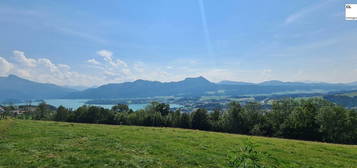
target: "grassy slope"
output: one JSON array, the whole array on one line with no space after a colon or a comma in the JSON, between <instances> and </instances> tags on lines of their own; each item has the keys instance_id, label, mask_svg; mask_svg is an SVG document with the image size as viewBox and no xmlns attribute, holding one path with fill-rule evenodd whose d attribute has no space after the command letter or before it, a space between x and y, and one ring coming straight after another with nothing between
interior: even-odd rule
<instances>
[{"instance_id":1,"label":"grassy slope","mask_svg":"<svg viewBox=\"0 0 357 168\"><path fill-rule=\"evenodd\" d=\"M231 150L237 149L248 136L180 129L166 128L159 128L128 126L119 126L84 124L76 124L56 122L9 120L2 120L0 123L0 167L102 167L106 166L111 167L223 167L226 163L226 154ZM274 138L252 137L253 141L260 145L259 150L268 152L278 159L282 163L281 167L357 167L357 146L339 145L280 139Z\"/></svg>"},{"instance_id":2,"label":"grassy slope","mask_svg":"<svg viewBox=\"0 0 357 168\"><path fill-rule=\"evenodd\" d=\"M346 96L353 97L357 96L357 92L351 92L349 93L341 94L342 96Z\"/></svg>"}]
</instances>

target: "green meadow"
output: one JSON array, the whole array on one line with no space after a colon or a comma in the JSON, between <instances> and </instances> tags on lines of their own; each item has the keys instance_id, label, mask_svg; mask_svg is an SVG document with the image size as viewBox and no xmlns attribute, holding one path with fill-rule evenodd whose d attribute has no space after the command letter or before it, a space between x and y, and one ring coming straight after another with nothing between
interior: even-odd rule
<instances>
[{"instance_id":1,"label":"green meadow","mask_svg":"<svg viewBox=\"0 0 357 168\"><path fill-rule=\"evenodd\" d=\"M275 160L270 163L278 163L279 167L288 167L339 168L348 167L352 168L357 167L357 146L332 144L274 138L256 137L241 135L171 128L103 125L93 124L82 124L59 122L22 120L0 120L0 167L97 167L171 167L175 168L188 167L227 167L228 160L227 155L239 149L247 139L258 145L256 150L269 153Z\"/></svg>"}]
</instances>

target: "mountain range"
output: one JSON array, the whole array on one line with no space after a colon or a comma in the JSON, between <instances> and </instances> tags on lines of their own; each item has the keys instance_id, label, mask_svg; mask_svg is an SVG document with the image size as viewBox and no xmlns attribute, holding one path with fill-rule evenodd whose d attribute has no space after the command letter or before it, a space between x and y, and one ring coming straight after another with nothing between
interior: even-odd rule
<instances>
[{"instance_id":1,"label":"mountain range","mask_svg":"<svg viewBox=\"0 0 357 168\"><path fill-rule=\"evenodd\" d=\"M35 82L21 78L17 76L13 75L9 75L8 77L0 77L0 100L3 101L24 100L41 99L47 99L58 98L63 97L73 92L76 92L76 90L58 86L53 84L48 84Z\"/></svg>"},{"instance_id":2,"label":"mountain range","mask_svg":"<svg viewBox=\"0 0 357 168\"><path fill-rule=\"evenodd\" d=\"M196 78L186 78L185 80L176 82L163 82L153 81L137 80L133 82L128 82L116 84L109 84L101 86L97 88L88 89L81 92L75 92L65 97L68 98L87 98L91 99L102 98L127 98L144 97L167 96L190 96L203 95L205 92L214 91L216 90L216 84L213 83L202 77Z\"/></svg>"},{"instance_id":3,"label":"mountain range","mask_svg":"<svg viewBox=\"0 0 357 168\"><path fill-rule=\"evenodd\" d=\"M291 82L284 82L275 80L271 81L267 81L260 83L255 83L228 81L223 81L218 83L214 83L209 81L203 77L189 78L176 82L165 82L141 80L137 80L133 82L115 83L103 85L95 88L91 88L80 91L59 86L52 84L48 84L35 82L18 77L14 75L10 75L7 77L0 77L0 101L9 100L49 99L54 98L83 99L103 99L126 98L152 97L159 96L180 96L187 97L211 95L221 95L234 96L249 95L266 94L290 92L317 92L340 91L357 89L357 84L353 83L345 84L317 83Z\"/></svg>"}]
</instances>

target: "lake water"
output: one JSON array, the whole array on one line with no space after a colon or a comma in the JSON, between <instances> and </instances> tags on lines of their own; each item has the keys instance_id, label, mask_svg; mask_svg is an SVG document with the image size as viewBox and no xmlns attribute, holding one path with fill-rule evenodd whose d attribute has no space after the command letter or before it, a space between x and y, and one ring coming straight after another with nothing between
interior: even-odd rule
<instances>
[{"instance_id":1,"label":"lake water","mask_svg":"<svg viewBox=\"0 0 357 168\"><path fill-rule=\"evenodd\" d=\"M78 108L81 106L86 105L99 106L101 107L110 109L115 104L110 105L94 104L87 104L85 103L91 99L45 99L44 101L48 104L58 107L61 105L67 108L77 109ZM136 110L144 109L147 104L128 104L129 108L130 108L135 111ZM170 104L170 107L173 108L179 108L183 106L176 104L175 104ZM33 102L30 104L34 105L37 105L42 102ZM14 104L17 105L24 105L27 103L20 103L18 104Z\"/></svg>"}]
</instances>

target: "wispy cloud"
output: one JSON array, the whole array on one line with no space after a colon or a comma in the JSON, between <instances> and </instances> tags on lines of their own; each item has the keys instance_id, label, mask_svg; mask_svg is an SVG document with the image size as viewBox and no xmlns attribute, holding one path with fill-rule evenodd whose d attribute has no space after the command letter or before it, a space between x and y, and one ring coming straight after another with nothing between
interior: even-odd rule
<instances>
[{"instance_id":1,"label":"wispy cloud","mask_svg":"<svg viewBox=\"0 0 357 168\"><path fill-rule=\"evenodd\" d=\"M320 1L317 3L313 5L305 7L294 13L290 15L285 19L284 24L289 24L294 23L307 17L329 5L332 3L336 2L336 0L328 0L324 1Z\"/></svg>"},{"instance_id":2,"label":"wispy cloud","mask_svg":"<svg viewBox=\"0 0 357 168\"><path fill-rule=\"evenodd\" d=\"M50 31L54 31L57 33L68 35L79 38L92 41L97 43L106 44L108 41L94 33L85 28L85 25L80 25L76 27L72 26L76 24L67 20L65 21L61 20L59 16L54 13L50 13L39 10L18 9L14 7L6 6L0 6L0 21L10 22L13 23L20 24L27 27L42 29L46 29Z\"/></svg>"},{"instance_id":3,"label":"wispy cloud","mask_svg":"<svg viewBox=\"0 0 357 168\"><path fill-rule=\"evenodd\" d=\"M51 24L53 25L47 24L46 25L50 28L52 28L58 32L74 36L84 39L93 41L95 42L104 44L107 43L107 40L104 40L104 39L92 34L88 33L89 32L79 31L72 28L66 27L62 26L64 25L59 25Z\"/></svg>"}]
</instances>

